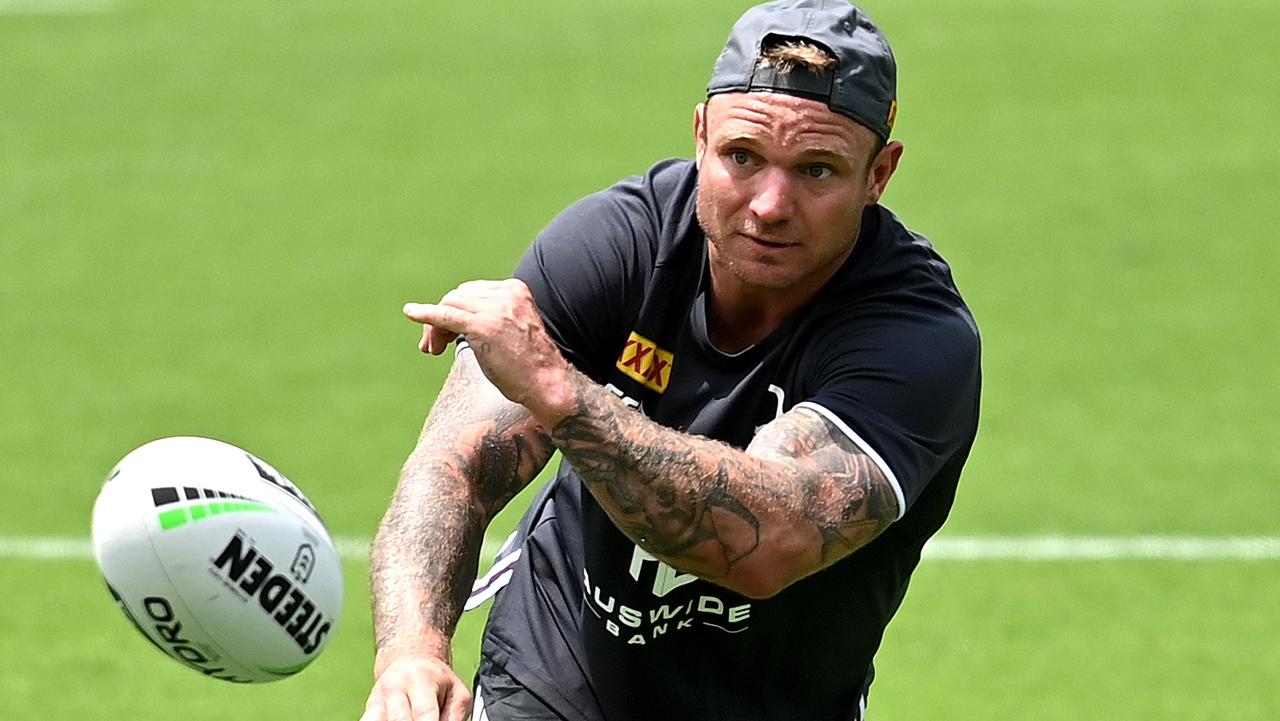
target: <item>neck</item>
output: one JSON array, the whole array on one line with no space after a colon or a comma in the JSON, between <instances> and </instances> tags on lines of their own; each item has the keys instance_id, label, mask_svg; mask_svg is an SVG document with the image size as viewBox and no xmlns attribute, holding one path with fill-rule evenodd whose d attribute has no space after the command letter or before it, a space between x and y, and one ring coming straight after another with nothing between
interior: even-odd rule
<instances>
[{"instance_id":1,"label":"neck","mask_svg":"<svg viewBox=\"0 0 1280 721\"><path fill-rule=\"evenodd\" d=\"M748 302L725 302L712 292L708 306L708 332L715 347L726 353L737 353L761 341L786 320L790 313L784 313L766 303Z\"/></svg>"},{"instance_id":2,"label":"neck","mask_svg":"<svg viewBox=\"0 0 1280 721\"><path fill-rule=\"evenodd\" d=\"M724 353L737 353L761 341L780 326L793 314L807 304L830 279L848 257L848 251L821 271L785 288L773 288L749 284L715 261L714 245L711 250L710 274L711 288L708 306L708 333L713 344Z\"/></svg>"}]
</instances>

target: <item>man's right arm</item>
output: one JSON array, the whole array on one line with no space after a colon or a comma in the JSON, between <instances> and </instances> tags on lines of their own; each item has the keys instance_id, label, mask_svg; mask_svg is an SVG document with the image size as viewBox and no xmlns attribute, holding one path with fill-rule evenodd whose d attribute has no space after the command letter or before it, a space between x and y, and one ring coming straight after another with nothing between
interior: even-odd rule
<instances>
[{"instance_id":1,"label":"man's right arm","mask_svg":"<svg viewBox=\"0 0 1280 721\"><path fill-rule=\"evenodd\" d=\"M525 408L504 398L479 369L471 350L459 351L452 370L428 418L418 442L402 470L400 482L373 544L371 579L377 652L374 686L363 721L462 720L470 707L470 692L450 668L450 642L475 576L484 530L498 511L544 467L555 448Z\"/></svg>"}]
</instances>

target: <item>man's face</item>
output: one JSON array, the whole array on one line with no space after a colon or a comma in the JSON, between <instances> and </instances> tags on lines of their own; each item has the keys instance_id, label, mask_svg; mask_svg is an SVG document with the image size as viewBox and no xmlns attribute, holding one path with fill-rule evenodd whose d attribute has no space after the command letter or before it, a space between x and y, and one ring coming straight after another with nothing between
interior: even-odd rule
<instances>
[{"instance_id":1,"label":"man's face","mask_svg":"<svg viewBox=\"0 0 1280 721\"><path fill-rule=\"evenodd\" d=\"M901 143L891 143L868 165L877 140L871 131L817 101L776 93L733 93L714 96L694 114L699 183L697 203L698 219L709 239L713 276L731 278L745 289L815 291L830 278L853 249L865 205L877 202L901 152Z\"/></svg>"}]
</instances>

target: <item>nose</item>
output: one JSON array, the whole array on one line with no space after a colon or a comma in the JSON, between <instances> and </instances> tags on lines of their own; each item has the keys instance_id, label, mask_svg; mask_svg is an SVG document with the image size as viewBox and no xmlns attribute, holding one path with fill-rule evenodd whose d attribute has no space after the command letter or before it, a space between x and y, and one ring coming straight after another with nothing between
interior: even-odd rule
<instances>
[{"instance_id":1,"label":"nose","mask_svg":"<svg viewBox=\"0 0 1280 721\"><path fill-rule=\"evenodd\" d=\"M793 189L791 185L793 180L785 170L780 168L771 168L757 175L758 184L754 190L754 195L749 205L750 210L763 224L771 224L784 221L790 218L794 207Z\"/></svg>"}]
</instances>

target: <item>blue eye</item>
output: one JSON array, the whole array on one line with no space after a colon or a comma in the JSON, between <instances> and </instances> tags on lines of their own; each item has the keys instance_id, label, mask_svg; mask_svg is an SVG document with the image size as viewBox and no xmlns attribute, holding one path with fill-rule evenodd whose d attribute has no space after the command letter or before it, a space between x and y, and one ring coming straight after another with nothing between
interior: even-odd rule
<instances>
[{"instance_id":1,"label":"blue eye","mask_svg":"<svg viewBox=\"0 0 1280 721\"><path fill-rule=\"evenodd\" d=\"M834 172L831 167L823 164L816 164L807 166L803 169L803 173L808 177L816 179L822 179L830 177Z\"/></svg>"},{"instance_id":2,"label":"blue eye","mask_svg":"<svg viewBox=\"0 0 1280 721\"><path fill-rule=\"evenodd\" d=\"M730 156L731 160L737 165L744 166L749 163L751 158L750 154L745 151L739 150L731 151Z\"/></svg>"}]
</instances>

